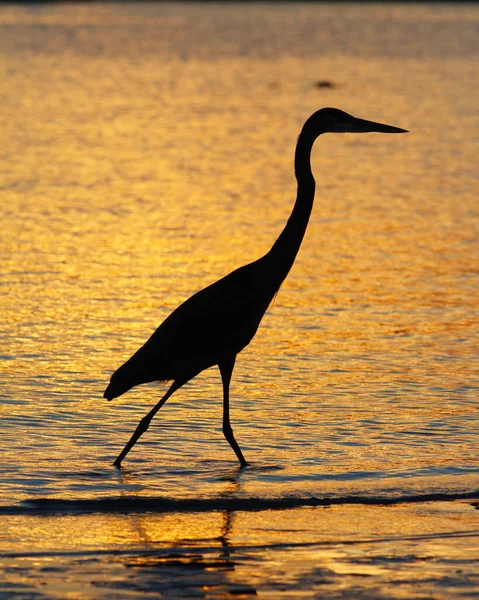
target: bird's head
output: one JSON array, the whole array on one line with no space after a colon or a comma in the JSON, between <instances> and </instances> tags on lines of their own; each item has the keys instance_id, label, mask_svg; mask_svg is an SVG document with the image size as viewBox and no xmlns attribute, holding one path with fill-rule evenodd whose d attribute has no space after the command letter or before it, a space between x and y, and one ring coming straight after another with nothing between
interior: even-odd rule
<instances>
[{"instance_id":1,"label":"bird's head","mask_svg":"<svg viewBox=\"0 0 479 600\"><path fill-rule=\"evenodd\" d=\"M357 118L341 110L334 108L323 108L314 113L308 120L305 125L315 136L325 133L333 132L334 133L363 133L370 132L393 133L405 133L407 130L392 126Z\"/></svg>"}]
</instances>

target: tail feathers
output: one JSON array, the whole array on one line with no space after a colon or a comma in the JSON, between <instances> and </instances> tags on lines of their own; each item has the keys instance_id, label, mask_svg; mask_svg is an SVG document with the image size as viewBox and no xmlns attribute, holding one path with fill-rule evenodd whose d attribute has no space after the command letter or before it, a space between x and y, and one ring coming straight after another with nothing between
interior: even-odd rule
<instances>
[{"instance_id":1,"label":"tail feathers","mask_svg":"<svg viewBox=\"0 0 479 600\"><path fill-rule=\"evenodd\" d=\"M156 381L162 382L169 381L176 378L171 367L171 361L163 354L155 352L153 357L146 344L129 359L119 368L113 373L109 384L104 393L104 397L109 401L122 395L135 386L146 383Z\"/></svg>"},{"instance_id":2,"label":"tail feathers","mask_svg":"<svg viewBox=\"0 0 479 600\"><path fill-rule=\"evenodd\" d=\"M144 365L138 364L138 361L130 359L115 372L113 373L109 384L104 393L104 397L109 401L122 395L135 386L153 380L146 375Z\"/></svg>"},{"instance_id":3,"label":"tail feathers","mask_svg":"<svg viewBox=\"0 0 479 600\"><path fill-rule=\"evenodd\" d=\"M110 401L120 396L126 392L134 386L126 382L113 380L112 378L104 393L103 397Z\"/></svg>"}]
</instances>

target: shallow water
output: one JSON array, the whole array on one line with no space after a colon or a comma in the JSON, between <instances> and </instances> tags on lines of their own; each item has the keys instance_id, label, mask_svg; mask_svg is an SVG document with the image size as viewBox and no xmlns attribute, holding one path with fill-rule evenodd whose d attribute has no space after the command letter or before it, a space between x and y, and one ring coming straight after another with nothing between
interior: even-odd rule
<instances>
[{"instance_id":1,"label":"shallow water","mask_svg":"<svg viewBox=\"0 0 479 600\"><path fill-rule=\"evenodd\" d=\"M435 503L413 507L359 507L256 512L211 512L203 514L115 514L72 516L13 518L7 533L23 539L23 546L16 544L16 552L2 550L2 564L6 583L1 588L6 598L9 593L25 598L192 598L325 598L432 598L436 599L477 598L478 577L477 532L467 528L474 511L467 503ZM81 542L71 531L82 531Z\"/></svg>"},{"instance_id":2,"label":"shallow water","mask_svg":"<svg viewBox=\"0 0 479 600\"><path fill-rule=\"evenodd\" d=\"M479 12L475 5L181 4L76 4L4 6L0 9L3 154L1 184L2 337L0 505L7 519L24 518L37 499L49 499L54 511L69 512L54 502L133 498L221 500L235 481L234 498L285 501L316 498L406 499L423 495L473 495L478 489L478 225L477 28ZM217 370L206 371L170 399L118 472L110 466L140 419L160 397L157 385L141 386L111 404L101 398L111 372L129 357L176 305L197 290L267 251L285 223L295 197L292 157L298 130L309 113L326 105L411 130L408 135L332 135L319 138L312 159L317 182L316 206L298 259L252 343L239 357L232 382L232 420L237 439L252 467L238 475L235 456L221 435L221 385ZM332 87L317 87L317 81L332 81Z\"/></svg>"}]
</instances>

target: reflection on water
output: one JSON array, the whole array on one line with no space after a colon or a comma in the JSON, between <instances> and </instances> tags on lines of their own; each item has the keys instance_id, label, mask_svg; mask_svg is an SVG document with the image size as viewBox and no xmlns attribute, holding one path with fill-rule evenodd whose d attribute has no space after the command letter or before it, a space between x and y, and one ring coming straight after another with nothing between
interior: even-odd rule
<instances>
[{"instance_id":1,"label":"reflection on water","mask_svg":"<svg viewBox=\"0 0 479 600\"><path fill-rule=\"evenodd\" d=\"M0 552L5 576L0 591L32 593L34 587L47 597L64 598L66 593L88 599L119 597L201 597L210 598L247 597L257 593L272 599L287 593L301 597L314 597L313 590L329 597L350 598L351 589L364 598L412 598L419 589L423 597L445 598L457 595L470 598L478 584L477 553L478 532L467 528L473 509L468 503L426 504L417 509L407 505L399 507L304 509L281 511L162 515L145 513L126 515L93 515L12 519L6 533L23 539L6 549L3 543Z\"/></svg>"},{"instance_id":2,"label":"reflection on water","mask_svg":"<svg viewBox=\"0 0 479 600\"><path fill-rule=\"evenodd\" d=\"M235 498L390 497L410 494L472 492L478 487L477 334L478 249L476 68L478 9L473 5L353 5L343 4L219 5L146 3L43 5L2 6L0 13L2 90L1 269L2 348L0 505L16 507L21 500L44 498L83 500L123 496L214 499L229 491L235 459L221 433L221 382L216 370L205 372L168 401L130 457L123 478L110 466L138 421L160 397L157 385L143 386L110 405L100 397L112 370L126 359L182 300L226 273L266 252L283 227L296 194L291 157L302 120L321 106L334 105L360 117L394 123L412 131L408 136L322 136L314 150L313 167L318 183L315 209L298 259L252 343L239 357L232 385L232 421L238 441L253 466L241 475L241 488L231 491ZM208 598L209 572L241 596L259 590L276 599L281 585L309 589L330 583L337 596L361 577L375 578L365 597L389 597L381 587L388 578L403 577L426 587L438 578L454 587L474 580L465 564L470 538L444 538L413 549L406 540L367 545L365 554L354 555L356 546L322 547L320 533L385 530L398 535L424 520L404 508L338 507L285 512L121 515L5 516L3 551L45 552L44 556L11 557L12 586L30 577L38 584L55 580L50 596L64 597L65 584L89 588L93 599L112 593L98 579L98 551L110 587L128 571L133 597L191 566L202 573L201 592ZM472 528L450 510L430 527L446 532ZM281 540L313 545L276 549ZM456 551L459 567L454 575L446 571ZM318 80L331 80L335 86L318 89ZM398 587L406 598L413 587Z\"/></svg>"}]
</instances>

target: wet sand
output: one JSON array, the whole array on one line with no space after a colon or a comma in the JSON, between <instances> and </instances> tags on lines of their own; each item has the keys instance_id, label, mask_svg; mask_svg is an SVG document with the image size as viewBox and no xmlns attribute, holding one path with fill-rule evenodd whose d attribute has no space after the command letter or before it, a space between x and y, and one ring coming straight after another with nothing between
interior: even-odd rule
<instances>
[{"instance_id":1,"label":"wet sand","mask_svg":"<svg viewBox=\"0 0 479 600\"><path fill-rule=\"evenodd\" d=\"M475 598L479 588L478 502L472 499L444 502L407 503L389 506L345 505L281 510L188 512L104 512L77 514L32 514L2 515L0 594L1 598L221 598L258 596L264 598Z\"/></svg>"}]
</instances>

